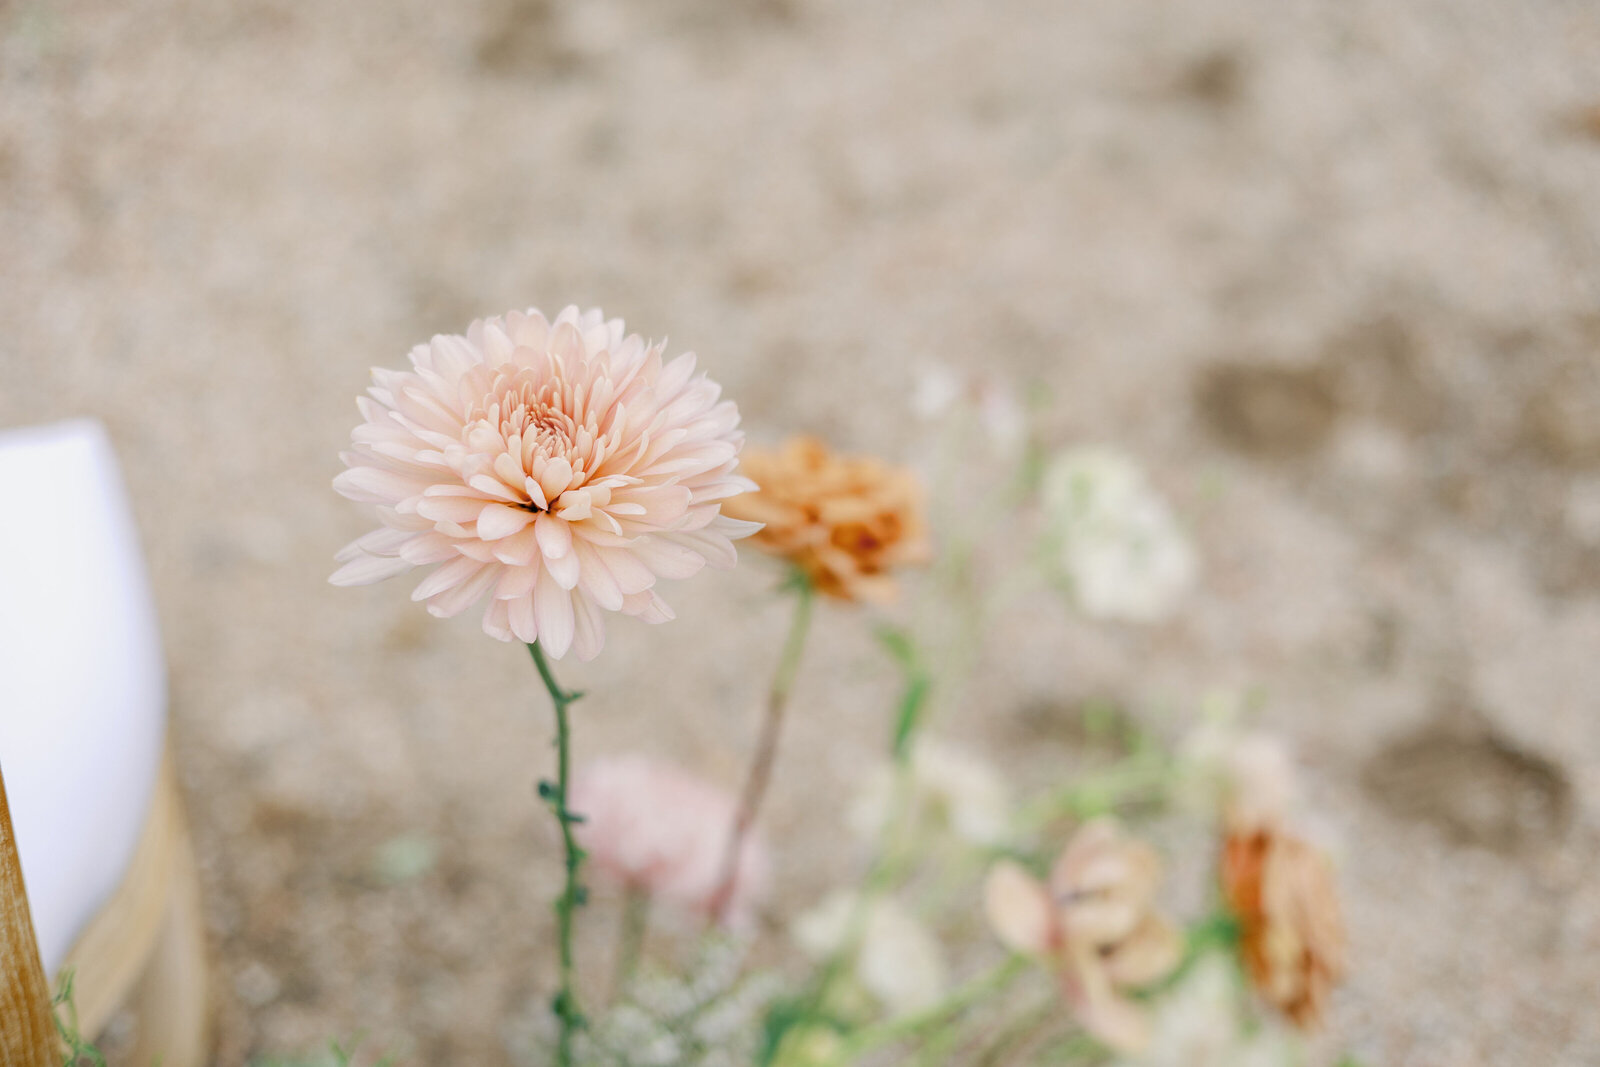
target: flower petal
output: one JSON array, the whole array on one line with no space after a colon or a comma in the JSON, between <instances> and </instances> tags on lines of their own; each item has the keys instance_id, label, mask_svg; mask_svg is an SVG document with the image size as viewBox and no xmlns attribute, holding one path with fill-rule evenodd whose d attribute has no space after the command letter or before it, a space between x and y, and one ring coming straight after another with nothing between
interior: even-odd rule
<instances>
[{"instance_id":1,"label":"flower petal","mask_svg":"<svg viewBox=\"0 0 1600 1067\"><path fill-rule=\"evenodd\" d=\"M425 600L470 579L483 568L484 564L466 557L458 557L453 561L443 564L427 575L412 592L411 597L413 601Z\"/></svg>"},{"instance_id":2,"label":"flower petal","mask_svg":"<svg viewBox=\"0 0 1600 1067\"><path fill-rule=\"evenodd\" d=\"M561 659L571 647L575 630L575 620L571 594L560 586L548 569L543 569L533 596L533 608L538 627L538 641L552 659Z\"/></svg>"},{"instance_id":3,"label":"flower petal","mask_svg":"<svg viewBox=\"0 0 1600 1067\"><path fill-rule=\"evenodd\" d=\"M1012 861L1001 861L992 868L986 880L984 895L985 911L992 929L1001 942L1014 951L1033 956L1047 955L1056 939L1056 920L1053 905L1045 884Z\"/></svg>"},{"instance_id":4,"label":"flower petal","mask_svg":"<svg viewBox=\"0 0 1600 1067\"><path fill-rule=\"evenodd\" d=\"M592 660L600 651L604 642L605 625L600 605L586 597L579 596L572 599L575 609L575 631L572 650L579 661L586 662Z\"/></svg>"},{"instance_id":5,"label":"flower petal","mask_svg":"<svg viewBox=\"0 0 1600 1067\"><path fill-rule=\"evenodd\" d=\"M330 583L339 586L350 586L371 584L410 570L413 565L405 559L362 555L347 562L329 577Z\"/></svg>"},{"instance_id":6,"label":"flower petal","mask_svg":"<svg viewBox=\"0 0 1600 1067\"><path fill-rule=\"evenodd\" d=\"M1138 987L1148 985L1164 977L1177 967L1183 955L1184 939L1180 931L1170 922L1152 912L1134 932L1116 946L1105 959L1108 975L1117 986Z\"/></svg>"},{"instance_id":7,"label":"flower petal","mask_svg":"<svg viewBox=\"0 0 1600 1067\"><path fill-rule=\"evenodd\" d=\"M568 555L572 546L572 536L569 522L544 513L539 515L535 521L535 530L541 551L547 559L554 559Z\"/></svg>"},{"instance_id":8,"label":"flower petal","mask_svg":"<svg viewBox=\"0 0 1600 1067\"><path fill-rule=\"evenodd\" d=\"M478 537L492 541L507 537L520 531L535 520L535 516L526 510L510 507L501 503L491 503L484 506L478 514L476 532Z\"/></svg>"},{"instance_id":9,"label":"flower petal","mask_svg":"<svg viewBox=\"0 0 1600 1067\"><path fill-rule=\"evenodd\" d=\"M653 535L642 539L631 547L631 553L653 571L657 576L671 580L687 578L699 572L705 566L705 559L694 551L680 544L673 543Z\"/></svg>"},{"instance_id":10,"label":"flower petal","mask_svg":"<svg viewBox=\"0 0 1600 1067\"><path fill-rule=\"evenodd\" d=\"M534 607L534 594L530 593L507 602L509 626L517 639L526 643L533 643L539 636Z\"/></svg>"}]
</instances>

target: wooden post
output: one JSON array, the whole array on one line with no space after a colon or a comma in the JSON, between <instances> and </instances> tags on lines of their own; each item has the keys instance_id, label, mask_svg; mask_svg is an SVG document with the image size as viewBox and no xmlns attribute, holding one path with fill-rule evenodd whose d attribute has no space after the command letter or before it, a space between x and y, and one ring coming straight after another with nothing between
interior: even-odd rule
<instances>
[{"instance_id":1,"label":"wooden post","mask_svg":"<svg viewBox=\"0 0 1600 1067\"><path fill-rule=\"evenodd\" d=\"M51 997L39 955L3 783L0 775L0 1063L17 1067L58 1067L61 1053L53 1017Z\"/></svg>"}]
</instances>

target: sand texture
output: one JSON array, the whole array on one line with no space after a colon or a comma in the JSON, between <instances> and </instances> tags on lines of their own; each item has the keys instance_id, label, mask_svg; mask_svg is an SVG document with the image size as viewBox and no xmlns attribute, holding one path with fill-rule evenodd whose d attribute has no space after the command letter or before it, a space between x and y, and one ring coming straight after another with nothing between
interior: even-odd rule
<instances>
[{"instance_id":1,"label":"sand texture","mask_svg":"<svg viewBox=\"0 0 1600 1067\"><path fill-rule=\"evenodd\" d=\"M549 993L556 838L531 789L549 766L549 712L522 650L424 614L403 580L357 591L328 586L333 553L370 521L329 489L370 365L398 365L413 343L515 306L597 305L701 358L763 442L810 430L842 446L914 462L928 435L907 400L932 364L1046 388L1045 440L1120 444L1145 463L1191 524L1205 565L1200 591L1175 622L1151 629L1088 626L1047 595L1025 597L985 636L981 686L942 706L938 727L1041 782L1074 759L1077 707L1113 698L1157 730L1176 728L1209 690L1259 690L1264 721L1297 743L1341 855L1355 974L1336 999L1331 1028L1374 1066L1600 1064L1600 195L1600 7L1575 0L990 1L670 0L343 3L0 0L0 426L85 414L105 420L122 455L151 566L170 660L174 735L201 854L217 974L219 1064L313 1048L360 1031L414 1063L498 1065ZM577 710L580 755L648 746L735 782L785 620L758 562L668 589L679 620L654 628L619 619L601 660L562 673L591 696ZM843 796L880 747L895 680L856 612L825 607L767 813L784 902L806 904L853 863L839 843ZM397 836L426 841L437 858L420 876L389 884L372 857ZM0 522L50 521L9 499Z\"/></svg>"}]
</instances>

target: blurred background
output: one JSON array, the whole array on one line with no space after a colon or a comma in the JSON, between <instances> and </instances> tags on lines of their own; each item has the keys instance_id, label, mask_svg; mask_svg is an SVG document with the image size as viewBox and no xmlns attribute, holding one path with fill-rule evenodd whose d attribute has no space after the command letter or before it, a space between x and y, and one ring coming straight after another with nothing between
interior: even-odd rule
<instances>
[{"instance_id":1,"label":"blurred background","mask_svg":"<svg viewBox=\"0 0 1600 1067\"><path fill-rule=\"evenodd\" d=\"M930 0L465 0L459 4L0 0L0 427L86 414L106 421L122 457L156 587L172 676L172 729L202 857L219 1017L217 1063L248 1063L360 1032L412 1063L511 1063L515 1025L545 1008L555 838L531 790L548 763L549 712L522 650L485 639L473 613L443 624L409 601L405 580L357 591L327 586L333 553L371 520L329 489L371 365L399 365L411 344L516 306L597 305L702 360L762 443L807 430L841 447L914 463L929 434L909 401L932 366L1036 392L1045 443L1112 442L1141 459L1188 520L1202 557L1202 587L1175 621L1150 630L1087 627L1049 597L1024 600L985 648L986 683L942 711L941 729L1040 781L1071 752L1083 703L1110 699L1156 729L1184 721L1207 691L1249 691L1309 763L1321 812L1341 841L1354 977L1336 1000L1331 1028L1374 1065L1600 1063L1600 879L1600 195L1600 8L1580 1ZM679 621L656 629L619 620L600 660L562 673L592 696L577 710L580 755L645 745L736 782L786 617L755 562L667 590ZM768 814L782 901L803 905L851 867L829 797L875 762L895 681L854 612L829 607L798 690ZM0 521L40 521L7 500Z\"/></svg>"}]
</instances>

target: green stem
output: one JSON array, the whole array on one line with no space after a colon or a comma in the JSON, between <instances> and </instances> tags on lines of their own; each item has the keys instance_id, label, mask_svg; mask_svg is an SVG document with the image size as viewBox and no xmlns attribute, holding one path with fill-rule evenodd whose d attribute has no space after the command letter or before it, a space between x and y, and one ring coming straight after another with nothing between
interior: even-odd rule
<instances>
[{"instance_id":1,"label":"green stem","mask_svg":"<svg viewBox=\"0 0 1600 1067\"><path fill-rule=\"evenodd\" d=\"M852 906L841 942L824 963L803 1002L800 1020L807 1023L821 1012L836 981L853 965L866 932L873 902L896 882L907 862L902 848L898 848L902 825L911 818L916 786L912 764L915 737L930 687L928 676L922 669L908 638L896 632L884 631L879 634L905 671L905 688L898 708L895 731L892 739L893 777L890 804L872 859Z\"/></svg>"},{"instance_id":2,"label":"green stem","mask_svg":"<svg viewBox=\"0 0 1600 1067\"><path fill-rule=\"evenodd\" d=\"M744 841L754 823L769 787L790 692L797 675L812 614L814 587L809 580L797 572L792 582L796 599L788 633L769 691L762 725L751 767L740 796L723 855L717 891L712 897L709 916L712 923L722 919L734 896L737 886L739 859Z\"/></svg>"},{"instance_id":3,"label":"green stem","mask_svg":"<svg viewBox=\"0 0 1600 1067\"><path fill-rule=\"evenodd\" d=\"M636 971L641 957L649 920L650 897L645 891L631 887L626 892L620 921L617 954L613 978L612 999L616 1000L626 988Z\"/></svg>"},{"instance_id":4,"label":"green stem","mask_svg":"<svg viewBox=\"0 0 1600 1067\"><path fill-rule=\"evenodd\" d=\"M1023 1013L1006 1024L989 1040L974 1067L994 1067L1007 1062L1028 1062L1029 1057L1014 1055L1020 1050L1026 1051L1029 1044L1036 1044L1042 1035L1041 1030L1058 1022L1063 1013L1058 999L1053 996L1050 1000Z\"/></svg>"},{"instance_id":5,"label":"green stem","mask_svg":"<svg viewBox=\"0 0 1600 1067\"><path fill-rule=\"evenodd\" d=\"M1172 788L1176 772L1170 759L1155 753L1143 753L1134 755L1098 772L1078 777L1062 788L1041 797L1021 812L1019 822L1028 827L1039 827L1062 815L1081 817L1107 810L1136 797L1164 795Z\"/></svg>"},{"instance_id":6,"label":"green stem","mask_svg":"<svg viewBox=\"0 0 1600 1067\"><path fill-rule=\"evenodd\" d=\"M583 696L580 692L564 690L556 681L538 643L534 642L527 646L554 707L556 720L557 778L555 782L540 781L539 794L551 808L560 826L564 845L565 867L564 887L554 906L559 930L560 989L551 1006L560 1023L557 1064L568 1067L573 1063L572 1043L576 1031L585 1025L576 990L573 939L574 912L583 902L584 894L578 877L584 853L575 840L573 828L583 817L568 810L567 804L570 775L570 756L568 707Z\"/></svg>"},{"instance_id":7,"label":"green stem","mask_svg":"<svg viewBox=\"0 0 1600 1067\"><path fill-rule=\"evenodd\" d=\"M1025 957L1013 955L992 969L970 980L939 1002L923 1010L856 1031L846 1043L841 1061L847 1062L884 1045L899 1041L919 1038L943 1028L950 1018L1006 988L1030 966Z\"/></svg>"},{"instance_id":8,"label":"green stem","mask_svg":"<svg viewBox=\"0 0 1600 1067\"><path fill-rule=\"evenodd\" d=\"M1065 1036L1059 1041L1042 1051L1036 1062L1044 1064L1082 1064L1086 1062L1103 1062L1106 1058L1106 1050L1097 1040L1082 1032L1075 1032Z\"/></svg>"}]
</instances>

